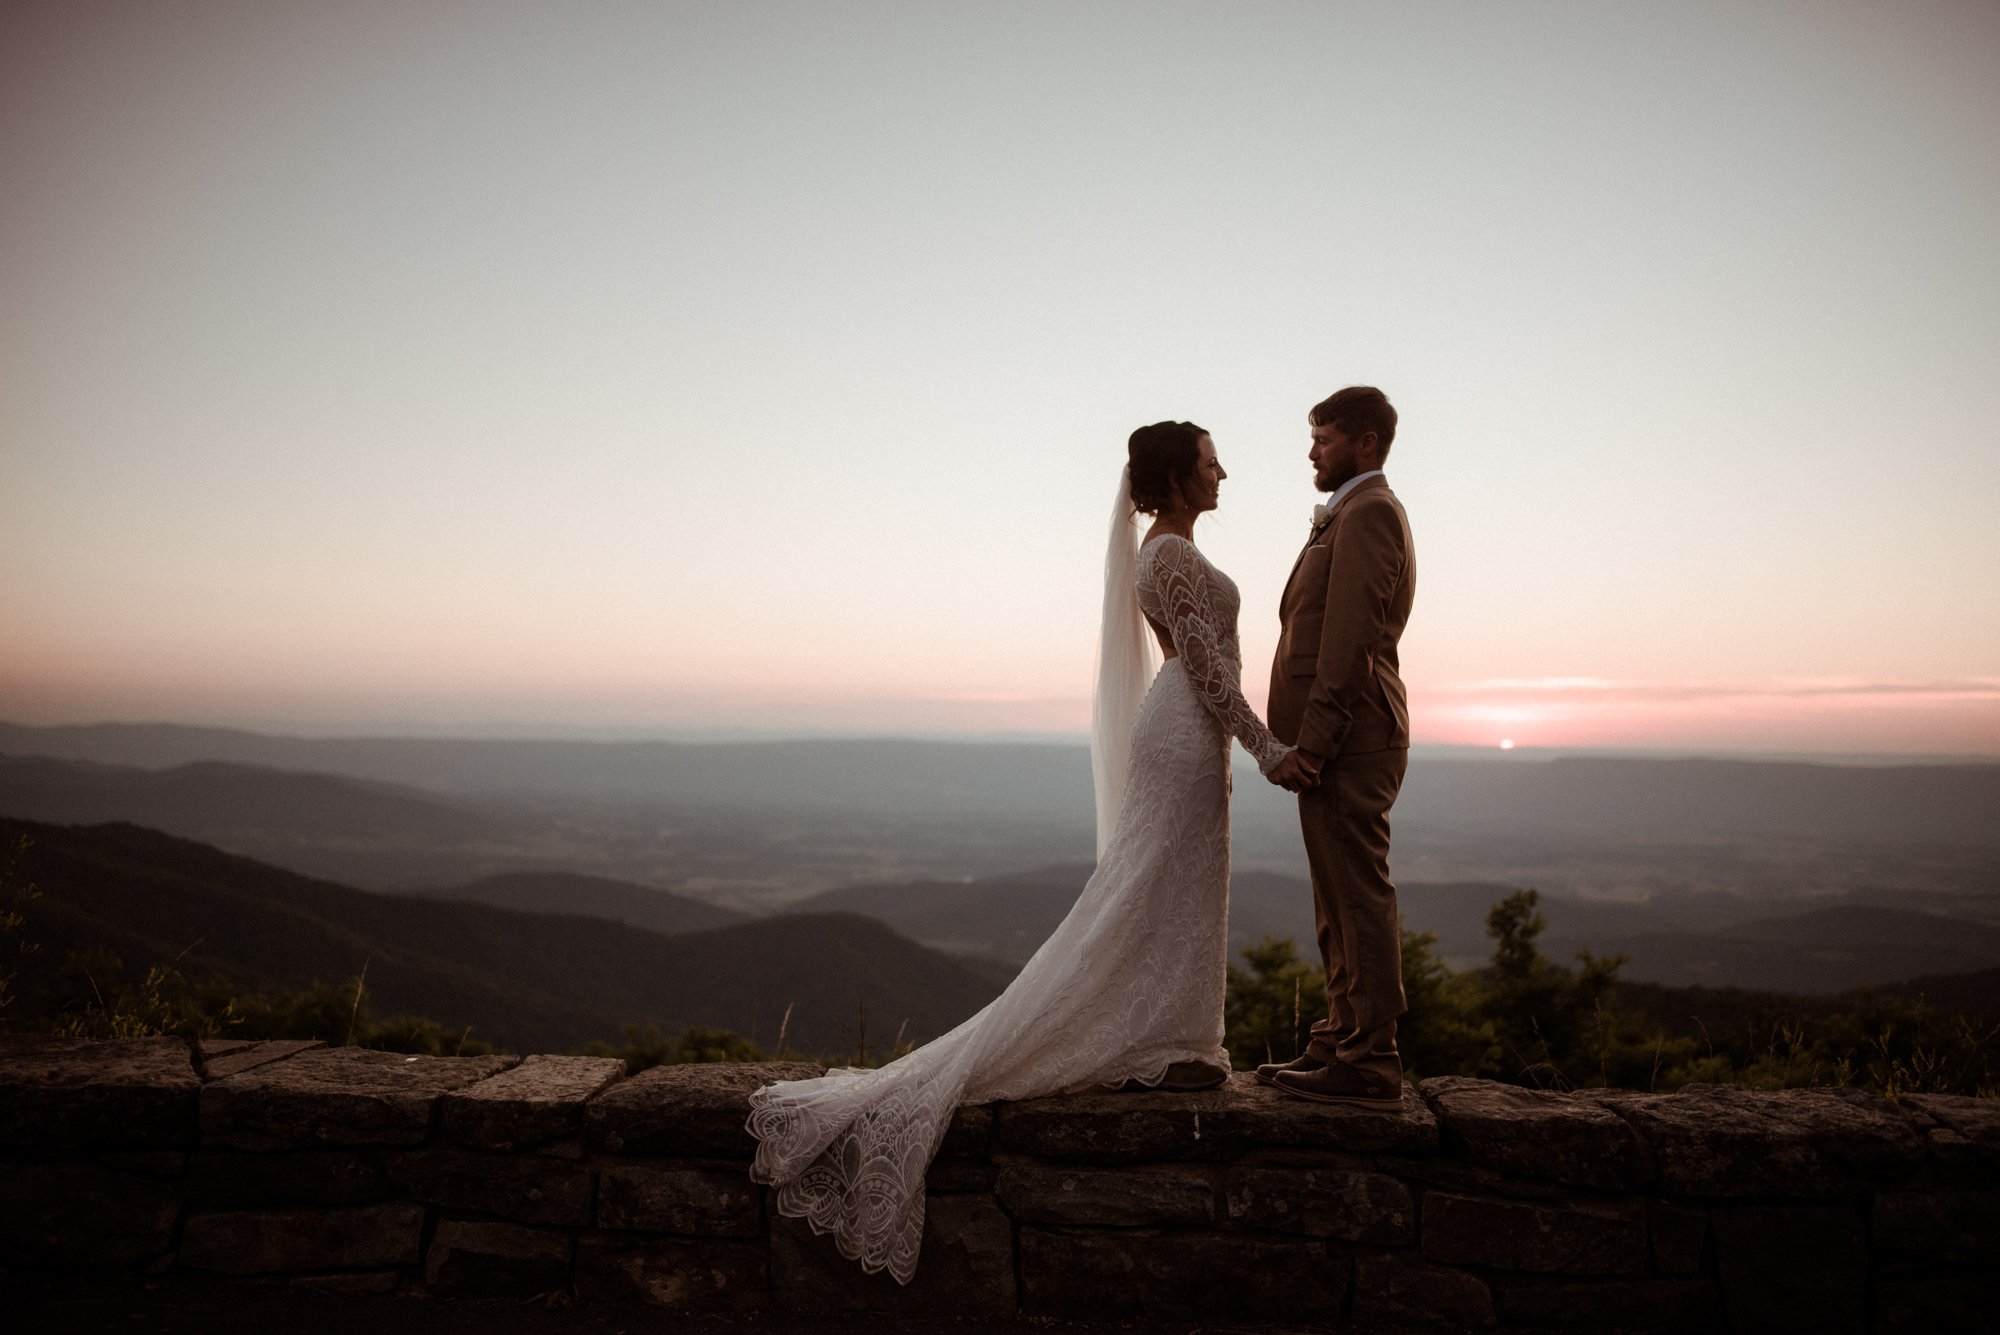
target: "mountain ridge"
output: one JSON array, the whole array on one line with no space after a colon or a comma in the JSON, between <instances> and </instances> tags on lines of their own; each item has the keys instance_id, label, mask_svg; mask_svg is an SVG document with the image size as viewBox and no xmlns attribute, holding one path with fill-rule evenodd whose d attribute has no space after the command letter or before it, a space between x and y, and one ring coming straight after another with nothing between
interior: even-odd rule
<instances>
[{"instance_id":1,"label":"mountain ridge","mask_svg":"<svg viewBox=\"0 0 2000 1335\"><path fill-rule=\"evenodd\" d=\"M45 947L22 981L22 996L48 993L66 953L109 946L136 967L180 959L191 980L210 974L256 990L285 991L351 979L366 966L369 990L381 1013L421 1013L449 1027L478 1022L480 1036L523 1051L569 1049L591 1039L614 1039L625 1023L724 1028L772 1042L787 1006L793 1011L789 1032L796 1046L851 1049L858 1006L888 1020L884 1035L904 1019L918 1041L949 1029L998 994L1012 971L931 951L860 915L819 915L756 921L672 936L589 916L521 913L495 907L375 893L293 873L199 843L130 825L53 826L0 818L0 841L28 838L22 869L41 894L29 904L27 938Z\"/></svg>"}]
</instances>

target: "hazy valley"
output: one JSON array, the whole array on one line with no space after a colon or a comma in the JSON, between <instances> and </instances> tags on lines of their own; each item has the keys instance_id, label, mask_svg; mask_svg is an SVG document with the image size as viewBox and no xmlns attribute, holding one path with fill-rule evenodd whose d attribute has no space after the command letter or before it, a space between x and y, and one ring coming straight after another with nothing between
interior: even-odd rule
<instances>
[{"instance_id":1,"label":"hazy valley","mask_svg":"<svg viewBox=\"0 0 2000 1335\"><path fill-rule=\"evenodd\" d=\"M378 997L443 1018L476 1014L490 1037L565 1047L634 1020L730 1027L771 1040L788 1004L795 1036L828 1046L852 1041L858 997L887 1029L927 1038L984 1003L1063 915L1090 872L1089 761L1082 747L881 741L709 744L303 739L174 727L0 728L0 816L58 826L130 825L156 831L39 831L60 889L39 908L53 945L110 947L135 960L162 952L249 982L281 987L353 975L366 959ZM1395 824L1405 926L1437 934L1439 953L1456 969L1484 961L1486 910L1517 886L1543 890L1549 955L1626 952L1628 980L1818 993L2000 968L2000 765L1877 767L1603 758L1479 760L1417 753ZM1237 778L1231 949L1276 934L1310 949L1311 912L1288 799L1246 772ZM233 877L257 891L239 902L215 888ZM197 843L267 864L253 872ZM1992 980L1951 985L1988 998Z\"/></svg>"}]
</instances>

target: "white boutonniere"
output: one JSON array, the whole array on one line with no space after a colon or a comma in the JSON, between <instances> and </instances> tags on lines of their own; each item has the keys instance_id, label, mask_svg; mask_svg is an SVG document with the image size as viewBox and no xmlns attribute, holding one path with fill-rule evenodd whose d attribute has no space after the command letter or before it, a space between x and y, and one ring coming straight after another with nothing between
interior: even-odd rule
<instances>
[{"instance_id":1,"label":"white boutonniere","mask_svg":"<svg viewBox=\"0 0 2000 1335\"><path fill-rule=\"evenodd\" d=\"M1323 503L1314 505L1312 515L1312 527L1315 532L1326 524L1332 515L1334 507Z\"/></svg>"}]
</instances>

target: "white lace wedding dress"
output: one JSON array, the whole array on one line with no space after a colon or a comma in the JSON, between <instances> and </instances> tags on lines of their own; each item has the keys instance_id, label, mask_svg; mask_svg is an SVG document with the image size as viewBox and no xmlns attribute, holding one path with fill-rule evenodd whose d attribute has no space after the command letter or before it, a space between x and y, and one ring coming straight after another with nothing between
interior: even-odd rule
<instances>
[{"instance_id":1,"label":"white lace wedding dress","mask_svg":"<svg viewBox=\"0 0 2000 1335\"><path fill-rule=\"evenodd\" d=\"M926 1171L958 1104L1027 1098L1126 1082L1159 1083L1171 1063L1193 1060L1229 1069L1223 1038L1229 848L1229 738L1235 736L1268 772L1287 751L1249 708L1241 692L1237 588L1187 540L1168 534L1146 543L1137 560L1138 601L1149 619L1168 630L1178 655L1160 669L1138 710L1124 798L1103 855L1070 913L998 998L952 1031L879 1069L841 1068L818 1078L772 1084L753 1093L748 1128L759 1142L752 1178L777 1187L777 1210L835 1235L841 1254L907 1284L915 1271L923 1229Z\"/></svg>"}]
</instances>

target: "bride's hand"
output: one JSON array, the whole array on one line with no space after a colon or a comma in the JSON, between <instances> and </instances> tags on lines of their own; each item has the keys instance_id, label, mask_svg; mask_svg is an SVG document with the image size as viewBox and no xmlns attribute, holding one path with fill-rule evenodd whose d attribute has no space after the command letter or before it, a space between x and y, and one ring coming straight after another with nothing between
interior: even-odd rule
<instances>
[{"instance_id":1,"label":"bride's hand","mask_svg":"<svg viewBox=\"0 0 2000 1335\"><path fill-rule=\"evenodd\" d=\"M1299 792L1316 784L1319 776L1317 768L1304 761L1298 749L1286 753L1266 777L1273 783L1293 792Z\"/></svg>"}]
</instances>

